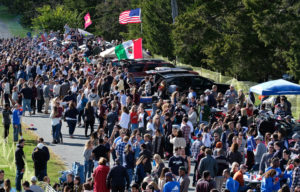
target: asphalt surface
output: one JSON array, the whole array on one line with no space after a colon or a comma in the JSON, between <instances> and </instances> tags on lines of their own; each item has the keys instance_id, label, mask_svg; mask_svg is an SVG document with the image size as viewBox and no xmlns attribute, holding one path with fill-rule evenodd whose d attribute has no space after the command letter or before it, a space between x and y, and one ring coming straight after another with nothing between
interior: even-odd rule
<instances>
[{"instance_id":1,"label":"asphalt surface","mask_svg":"<svg viewBox=\"0 0 300 192\"><path fill-rule=\"evenodd\" d=\"M61 131L63 135L63 144L52 144L52 137L51 132L52 128L51 123L49 116L45 114L39 113L35 115L29 116L28 112L26 112L26 116L22 117L23 123L30 127L36 128L38 130L32 131L40 137L43 137L45 142L50 149L57 155L58 155L65 164L68 170L72 168L72 163L76 161L82 164L84 160L83 155L84 146L88 139L84 135L84 127L76 127L74 134L74 138L69 138L67 123L63 122ZM195 191L195 189L192 185L193 174L191 174L189 175L191 182L189 191ZM191 172L193 173L194 166L192 163ZM97 125L93 128L96 130ZM114 162L110 162L111 166ZM90 133L88 130L88 134ZM165 163L167 164L167 160Z\"/></svg>"}]
</instances>

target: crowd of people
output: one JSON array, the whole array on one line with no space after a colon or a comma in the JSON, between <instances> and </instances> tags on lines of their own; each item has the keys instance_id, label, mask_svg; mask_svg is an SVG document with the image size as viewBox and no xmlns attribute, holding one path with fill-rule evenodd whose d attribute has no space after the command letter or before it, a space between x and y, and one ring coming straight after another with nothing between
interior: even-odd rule
<instances>
[{"instance_id":1,"label":"crowd of people","mask_svg":"<svg viewBox=\"0 0 300 192\"><path fill-rule=\"evenodd\" d=\"M190 86L188 94L176 91L169 93L165 82L157 84L152 77L148 76L139 84L128 71L128 66L113 66L111 62L92 53L93 47L100 46L98 41L87 41L88 50L81 50L76 45L83 40L73 31L68 35L56 37L58 38L68 38L77 44L71 44L66 47L55 41L48 41L57 34L51 32L45 42L42 38L16 38L0 40L1 82L1 99L3 107L4 140L9 136L9 128L12 122L14 140L17 144L16 155L16 190L21 191L23 186L24 191L42 191L36 185L37 181L50 182L47 172L47 162L50 157L48 149L41 138L32 155L36 175L31 180L32 186L27 180L21 184L24 171L23 149L26 145L22 135L21 116L41 113L48 114L53 130L44 130L52 134L54 144L64 144L61 130L63 122L67 123L70 138L75 138L76 127L84 127L87 140L83 153L84 163L84 178L68 174L66 182L53 186L54 190L69 192L95 191L99 192L118 191L187 192L192 185L197 192L214 191L253 191L259 188L263 192L280 191L300 191L300 136L296 132L290 139L285 129L277 128L272 132L261 133L257 117L267 113L277 117L292 127L291 105L285 96L278 97L273 109L269 109L263 104L258 107L254 107L255 99L253 94L244 94L242 90L236 90L232 84L224 94L219 92L216 85L199 96ZM0 187L2 191L13 191L9 179L4 180L4 172L0 170ZM152 97L152 104L141 103L142 97ZM259 186L253 186L250 181L255 179L259 181Z\"/></svg>"}]
</instances>

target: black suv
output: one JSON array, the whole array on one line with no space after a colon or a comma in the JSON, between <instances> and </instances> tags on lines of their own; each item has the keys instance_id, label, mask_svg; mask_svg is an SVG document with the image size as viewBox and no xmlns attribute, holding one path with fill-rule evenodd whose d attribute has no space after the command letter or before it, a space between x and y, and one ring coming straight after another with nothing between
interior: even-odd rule
<instances>
[{"instance_id":1,"label":"black suv","mask_svg":"<svg viewBox=\"0 0 300 192\"><path fill-rule=\"evenodd\" d=\"M190 88L191 86L198 95L203 94L206 89L211 89L213 85L217 85L218 89L218 93L219 92L225 93L229 88L229 86L230 85L217 83L210 79L200 76L199 75L187 70L175 68L168 70L166 67L164 70L158 69L160 70L155 70L147 71L145 72L149 75L153 75L155 79L155 83L157 84L164 80L165 80L167 84L168 90L170 94L176 90L180 92L181 93L188 93L189 86Z\"/></svg>"}]
</instances>

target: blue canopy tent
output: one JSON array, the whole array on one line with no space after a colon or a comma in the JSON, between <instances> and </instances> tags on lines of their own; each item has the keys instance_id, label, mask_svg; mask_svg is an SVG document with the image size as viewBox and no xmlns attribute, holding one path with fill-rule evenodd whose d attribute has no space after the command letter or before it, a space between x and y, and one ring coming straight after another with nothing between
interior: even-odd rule
<instances>
[{"instance_id":1,"label":"blue canopy tent","mask_svg":"<svg viewBox=\"0 0 300 192\"><path fill-rule=\"evenodd\" d=\"M272 95L296 95L300 94L300 85L288 81L281 79L277 79L279 80L274 80L266 82L253 86L250 88L250 92L265 96Z\"/></svg>"}]
</instances>

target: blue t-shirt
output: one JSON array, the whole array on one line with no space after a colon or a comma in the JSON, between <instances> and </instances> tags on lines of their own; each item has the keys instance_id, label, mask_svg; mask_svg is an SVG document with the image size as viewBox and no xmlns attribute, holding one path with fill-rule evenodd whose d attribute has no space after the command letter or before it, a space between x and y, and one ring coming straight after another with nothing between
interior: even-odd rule
<instances>
[{"instance_id":1,"label":"blue t-shirt","mask_svg":"<svg viewBox=\"0 0 300 192\"><path fill-rule=\"evenodd\" d=\"M164 183L163 192L180 192L180 186L179 182L175 181L171 181L167 182L165 185Z\"/></svg>"},{"instance_id":2,"label":"blue t-shirt","mask_svg":"<svg viewBox=\"0 0 300 192\"><path fill-rule=\"evenodd\" d=\"M278 167L276 168L270 167L268 168L267 168L266 172L272 169L274 169L276 171L276 175L275 178L278 177L279 179L279 181L282 179L278 176L280 176L282 172L280 168ZM274 190L276 190L276 191L280 189L280 183L281 182L277 182L274 186Z\"/></svg>"}]
</instances>

